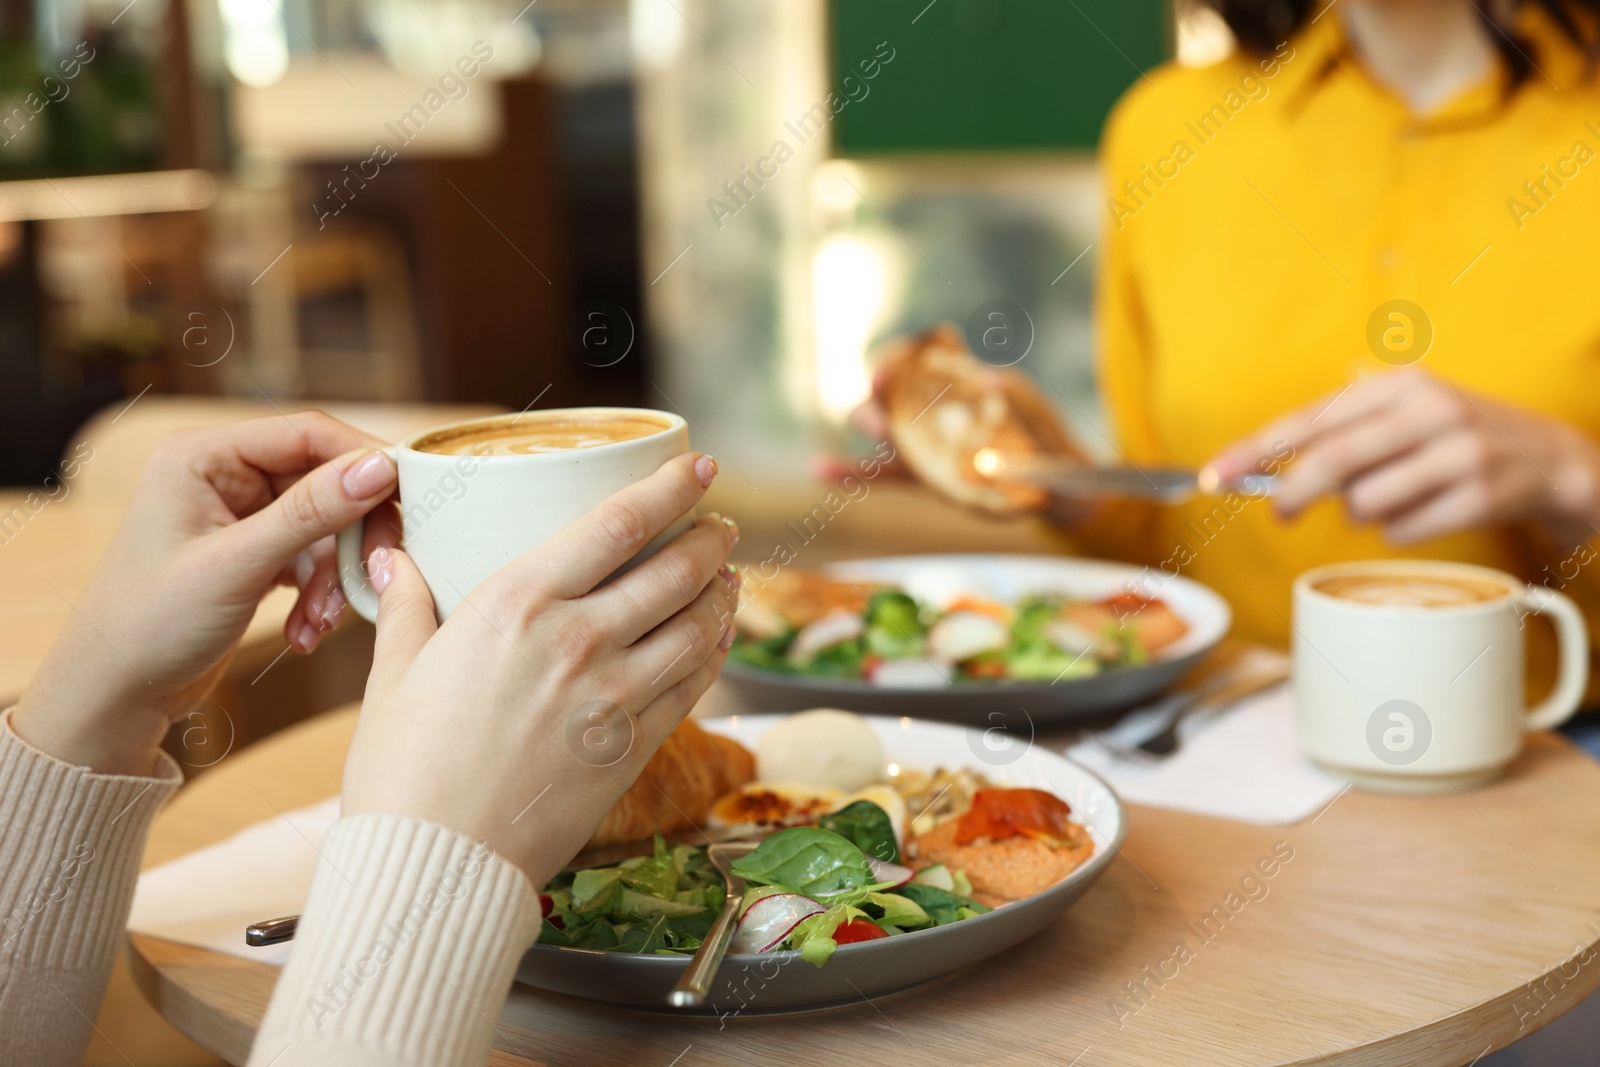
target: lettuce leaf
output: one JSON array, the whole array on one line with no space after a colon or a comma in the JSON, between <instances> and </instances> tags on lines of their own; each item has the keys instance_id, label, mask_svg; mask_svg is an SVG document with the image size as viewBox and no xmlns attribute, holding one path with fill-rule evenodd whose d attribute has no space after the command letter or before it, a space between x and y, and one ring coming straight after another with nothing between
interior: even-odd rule
<instances>
[{"instance_id":1,"label":"lettuce leaf","mask_svg":"<svg viewBox=\"0 0 1600 1067\"><path fill-rule=\"evenodd\" d=\"M615 866L561 872L545 887L552 909L541 925L538 943L611 951L677 954L698 949L724 899L725 885L702 849L681 845L668 848L658 834L651 855L631 858Z\"/></svg>"},{"instance_id":2,"label":"lettuce leaf","mask_svg":"<svg viewBox=\"0 0 1600 1067\"><path fill-rule=\"evenodd\" d=\"M836 905L821 913L808 917L797 924L784 943L789 949L798 950L805 961L819 968L829 960L838 947L833 938L834 933L840 925L855 918L869 918L865 912L851 905Z\"/></svg>"},{"instance_id":3,"label":"lettuce leaf","mask_svg":"<svg viewBox=\"0 0 1600 1067\"><path fill-rule=\"evenodd\" d=\"M625 860L618 868L620 881L626 886L651 896L669 898L677 891L680 873L672 855L667 849L661 835L656 835L653 855Z\"/></svg>"}]
</instances>

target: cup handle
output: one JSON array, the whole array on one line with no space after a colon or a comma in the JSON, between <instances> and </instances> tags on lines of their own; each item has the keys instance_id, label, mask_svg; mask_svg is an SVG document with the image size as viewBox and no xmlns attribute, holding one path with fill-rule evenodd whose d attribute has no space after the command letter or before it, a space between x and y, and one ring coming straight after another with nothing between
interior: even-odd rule
<instances>
[{"instance_id":1,"label":"cup handle","mask_svg":"<svg viewBox=\"0 0 1600 1067\"><path fill-rule=\"evenodd\" d=\"M365 562L362 556L365 517L336 534L336 560L339 585L347 603L365 620L376 623L379 606L379 598L365 572ZM381 450L398 464L398 448L391 446Z\"/></svg>"},{"instance_id":2,"label":"cup handle","mask_svg":"<svg viewBox=\"0 0 1600 1067\"><path fill-rule=\"evenodd\" d=\"M1570 598L1549 588L1529 586L1517 599L1524 611L1550 614L1557 630L1559 650L1559 674L1552 692L1537 706L1527 713L1524 724L1526 730L1551 729L1566 721L1578 709L1587 689L1589 665L1589 653L1587 629L1582 612Z\"/></svg>"}]
</instances>

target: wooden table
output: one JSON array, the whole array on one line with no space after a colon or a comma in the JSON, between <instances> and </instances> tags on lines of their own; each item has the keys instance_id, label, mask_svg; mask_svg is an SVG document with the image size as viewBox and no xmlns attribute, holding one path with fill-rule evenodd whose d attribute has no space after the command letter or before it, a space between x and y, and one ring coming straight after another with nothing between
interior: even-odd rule
<instances>
[{"instance_id":1,"label":"wooden table","mask_svg":"<svg viewBox=\"0 0 1600 1067\"><path fill-rule=\"evenodd\" d=\"M1076 907L1038 940L924 991L813 1017L703 1021L631 1014L516 987L500 1022L492 1064L665 1064L708 1065L863 1063L1154 1065L1336 1064L1458 1067L1549 1022L1600 986L1600 960L1573 960L1600 943L1600 767L1559 737L1540 735L1501 783L1470 793L1409 800L1348 791L1312 819L1290 827L1259 827L1135 806L1123 855ZM356 714L353 707L323 715L235 755L177 797L154 823L147 863L161 863L275 814L311 803L334 793ZM277 968L135 934L129 951L138 986L176 1027L233 1064L242 1063L272 990ZM1263 880L1256 865L1275 852L1293 856Z\"/></svg>"}]
</instances>

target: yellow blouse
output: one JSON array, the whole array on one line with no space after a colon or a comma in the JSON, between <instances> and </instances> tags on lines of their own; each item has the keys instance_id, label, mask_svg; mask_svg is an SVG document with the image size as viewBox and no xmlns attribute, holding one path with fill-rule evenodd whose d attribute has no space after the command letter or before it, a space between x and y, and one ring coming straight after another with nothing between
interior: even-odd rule
<instances>
[{"instance_id":1,"label":"yellow blouse","mask_svg":"<svg viewBox=\"0 0 1600 1067\"><path fill-rule=\"evenodd\" d=\"M1369 320L1390 300L1411 301L1432 324L1432 344L1416 365L1471 390L1551 415L1600 438L1600 84L1586 77L1580 55L1532 11L1524 21L1539 69L1507 96L1505 69L1424 117L1369 76L1352 52L1335 13L1308 27L1271 57L1236 55L1205 69L1161 68L1135 86L1117 106L1101 145L1108 200L1097 310L1101 382L1120 450L1129 462L1198 465L1235 439L1356 379L1393 368L1368 346ZM1315 564L1349 559L1411 556L1469 561L1511 570L1600 608L1600 559L1557 557L1531 529L1488 529L1400 549L1326 500L1290 524L1278 520L1269 503L1234 498L1120 515L1089 544L1210 585L1231 600L1241 637L1286 645L1292 578Z\"/></svg>"}]
</instances>

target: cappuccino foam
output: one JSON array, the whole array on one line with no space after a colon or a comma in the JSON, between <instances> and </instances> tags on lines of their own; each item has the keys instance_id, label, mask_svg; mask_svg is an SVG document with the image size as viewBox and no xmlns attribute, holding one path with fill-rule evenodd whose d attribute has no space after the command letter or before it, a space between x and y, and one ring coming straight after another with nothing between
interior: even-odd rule
<instances>
[{"instance_id":1,"label":"cappuccino foam","mask_svg":"<svg viewBox=\"0 0 1600 1067\"><path fill-rule=\"evenodd\" d=\"M1505 587L1495 582L1456 576L1386 573L1330 577L1314 583L1312 588L1327 595L1370 605L1430 608L1459 607L1504 598L1509 594Z\"/></svg>"},{"instance_id":2,"label":"cappuccino foam","mask_svg":"<svg viewBox=\"0 0 1600 1067\"><path fill-rule=\"evenodd\" d=\"M670 429L668 422L642 415L618 414L576 418L565 416L521 416L483 424L470 424L438 431L415 443L416 450L433 454L459 456L507 456L537 454L588 448L651 436Z\"/></svg>"}]
</instances>

